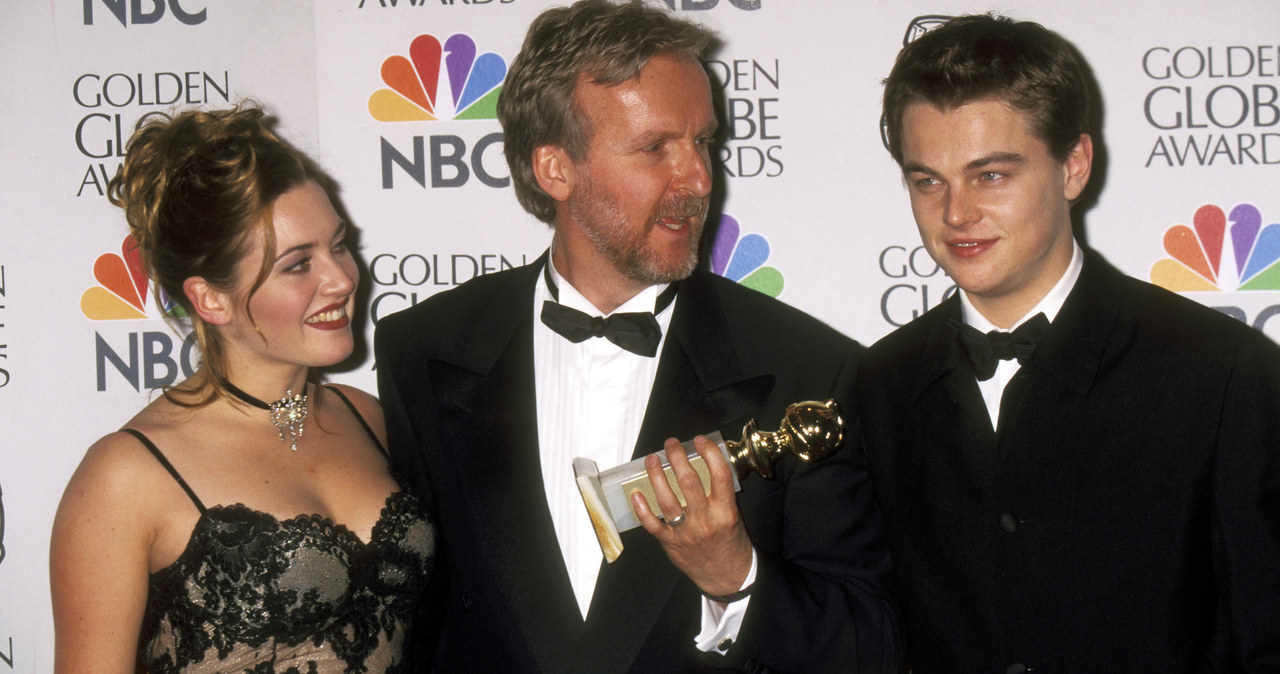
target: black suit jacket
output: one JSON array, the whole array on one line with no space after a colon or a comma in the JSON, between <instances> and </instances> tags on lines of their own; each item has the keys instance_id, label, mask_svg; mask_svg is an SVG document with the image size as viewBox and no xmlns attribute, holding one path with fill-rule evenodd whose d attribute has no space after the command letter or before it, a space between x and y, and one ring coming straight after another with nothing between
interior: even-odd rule
<instances>
[{"instance_id":1,"label":"black suit jacket","mask_svg":"<svg viewBox=\"0 0 1280 674\"><path fill-rule=\"evenodd\" d=\"M890 537L915 672L1002 672L1015 663L1043 672L1280 671L1280 350L1260 333L1205 307L1119 273L1094 253L1087 253L1080 277L1040 346L1007 387L1002 404L999 433L993 430L971 369L946 321L961 318L956 296L875 344L866 355L857 386L866 452Z\"/></svg>"},{"instance_id":2,"label":"black suit jacket","mask_svg":"<svg viewBox=\"0 0 1280 674\"><path fill-rule=\"evenodd\" d=\"M532 355L533 289L545 257L529 266L478 278L381 321L375 334L379 388L387 416L390 450L398 472L430 503L440 531L438 562L419 638L431 645L435 668L447 671L691 671L719 666L747 669L874 671L892 668L897 654L894 615L885 585L888 562L865 471L853 446L812 467L784 459L778 480L746 477L737 503L759 557L758 577L737 643L724 658L699 653L692 642L699 629L700 607L698 589L671 564L657 542L641 528L623 534L625 551L616 563L603 566L585 622L579 613L552 525L539 466ZM666 437L687 438L716 429L735 440L749 419L773 430L790 402L833 397L842 402L848 420L858 345L796 309L700 270L682 284L634 456L659 450Z\"/></svg>"}]
</instances>

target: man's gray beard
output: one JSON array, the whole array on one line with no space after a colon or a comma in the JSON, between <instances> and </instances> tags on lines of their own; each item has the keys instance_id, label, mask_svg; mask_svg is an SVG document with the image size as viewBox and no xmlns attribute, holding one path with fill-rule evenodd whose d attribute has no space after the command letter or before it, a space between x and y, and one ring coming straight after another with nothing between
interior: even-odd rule
<instances>
[{"instance_id":1,"label":"man's gray beard","mask_svg":"<svg viewBox=\"0 0 1280 674\"><path fill-rule=\"evenodd\" d=\"M664 204L655 219L671 216L686 217L692 212L700 213L695 221L687 225L694 229L690 249L684 259L664 266L661 260L647 244L647 227L633 233L625 227L622 216L613 202L593 193L589 184L583 191L587 193L570 206L571 217L580 225L590 241L610 259L616 269L628 278L649 285L677 281L688 277L698 265L698 250L707 211L707 201L693 196L679 199L675 204ZM664 225L652 224L656 228Z\"/></svg>"}]
</instances>

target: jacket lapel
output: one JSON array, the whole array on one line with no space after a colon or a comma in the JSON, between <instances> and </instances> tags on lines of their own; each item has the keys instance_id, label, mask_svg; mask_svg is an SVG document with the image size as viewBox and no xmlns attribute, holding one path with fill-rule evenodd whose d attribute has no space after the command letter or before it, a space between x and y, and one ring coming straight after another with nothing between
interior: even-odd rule
<instances>
[{"instance_id":1,"label":"jacket lapel","mask_svg":"<svg viewBox=\"0 0 1280 674\"><path fill-rule=\"evenodd\" d=\"M476 324L484 327L470 332L476 338L455 351L454 357L428 364L441 402L441 417L454 446L429 450L453 453L450 494L466 503L451 504L448 509L471 514L471 540L448 543L455 545L476 545L479 559L490 566L497 594L506 598L505 605L515 607L514 620L525 642L548 671L565 670L572 647L565 643L565 635L580 635L583 626L549 512L539 460L532 343L533 285L545 259L545 254L495 293Z\"/></svg>"},{"instance_id":2,"label":"jacket lapel","mask_svg":"<svg viewBox=\"0 0 1280 674\"><path fill-rule=\"evenodd\" d=\"M633 456L637 458L659 450L668 436L690 441L697 434L720 430L730 439L737 439L737 432L768 399L774 387L773 376L753 371L754 364L745 362L726 327L730 322L707 276L708 272L700 270L682 282L670 330Z\"/></svg>"},{"instance_id":3,"label":"jacket lapel","mask_svg":"<svg viewBox=\"0 0 1280 674\"><path fill-rule=\"evenodd\" d=\"M984 402L971 364L960 347L950 320L961 320L960 299L956 294L934 310L918 367L906 362L902 367L917 374L910 388L913 433L921 434L921 442L916 445L925 449L927 456L919 460L938 465L948 465L950 471L959 471L970 476L970 480L989 489L998 466L997 438Z\"/></svg>"},{"instance_id":4,"label":"jacket lapel","mask_svg":"<svg viewBox=\"0 0 1280 674\"><path fill-rule=\"evenodd\" d=\"M1121 325L1121 294L1114 291L1121 274L1094 252L1086 251L1081 274L1041 345L1033 356L1030 363L1035 369L1043 371L1077 394L1084 395L1092 388L1107 351L1117 347L1112 343L1115 338L1130 334L1131 330Z\"/></svg>"},{"instance_id":5,"label":"jacket lapel","mask_svg":"<svg viewBox=\"0 0 1280 674\"><path fill-rule=\"evenodd\" d=\"M728 331L726 313L705 274L701 269L682 282L673 317L633 456L639 458L661 449L666 438L692 439L696 434L722 430L728 439L737 440L737 432L767 400L774 384L772 376L754 376L747 363L743 363ZM689 591L680 592L679 605L670 608L678 616L693 616L687 638L690 644L698 629L699 601L695 588L669 561L659 543L641 528L623 534L624 552L614 564L603 564L588 617L584 648L583 671L618 671L627 669L681 584Z\"/></svg>"},{"instance_id":6,"label":"jacket lapel","mask_svg":"<svg viewBox=\"0 0 1280 674\"><path fill-rule=\"evenodd\" d=\"M922 351L920 367L916 368L907 363L903 366L918 372L911 389L913 407L923 405L927 411L934 402L925 403L921 400L935 384L941 386L946 392L948 401L966 418L977 431L986 430L994 437L994 432L971 365L956 339L955 330L948 322L962 320L959 296L955 295L937 308L937 315L931 324L926 343Z\"/></svg>"},{"instance_id":7,"label":"jacket lapel","mask_svg":"<svg viewBox=\"0 0 1280 674\"><path fill-rule=\"evenodd\" d=\"M1035 418L1040 410L1057 408L1086 396L1092 388L1108 352L1123 348L1123 342L1131 338L1132 330L1123 324L1121 317L1135 314L1121 311L1121 293L1114 292L1120 273L1094 252L1086 251L1081 274L1043 340L1021 371L1027 379L1004 410L1002 416L1008 423L1002 423L1001 446L1035 447L1037 433L1043 432ZM1012 385L1006 389L1006 398L1010 395Z\"/></svg>"}]
</instances>

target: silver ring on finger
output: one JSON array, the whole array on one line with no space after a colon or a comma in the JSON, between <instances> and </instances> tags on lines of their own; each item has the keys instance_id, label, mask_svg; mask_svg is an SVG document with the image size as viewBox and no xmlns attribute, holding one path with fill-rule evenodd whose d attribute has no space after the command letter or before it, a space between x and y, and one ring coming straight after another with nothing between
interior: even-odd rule
<instances>
[{"instance_id":1,"label":"silver ring on finger","mask_svg":"<svg viewBox=\"0 0 1280 674\"><path fill-rule=\"evenodd\" d=\"M681 513L677 516L668 520L667 524L672 527L676 527L682 525L684 522L686 517L687 511L682 509Z\"/></svg>"}]
</instances>

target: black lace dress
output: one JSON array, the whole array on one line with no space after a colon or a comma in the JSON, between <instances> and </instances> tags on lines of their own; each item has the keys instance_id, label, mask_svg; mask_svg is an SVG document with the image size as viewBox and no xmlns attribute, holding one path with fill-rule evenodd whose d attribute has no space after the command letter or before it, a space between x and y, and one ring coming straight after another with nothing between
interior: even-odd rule
<instances>
[{"instance_id":1,"label":"black lace dress","mask_svg":"<svg viewBox=\"0 0 1280 674\"><path fill-rule=\"evenodd\" d=\"M219 672L325 674L331 672L374 673L407 671L401 657L417 602L425 586L434 558L435 530L411 494L399 490L388 497L368 544L344 527L318 515L303 515L284 521L241 505L205 507L154 445L139 432L129 430L151 449L202 511L186 548L173 564L151 575L139 646L139 662L150 672Z\"/></svg>"}]
</instances>

